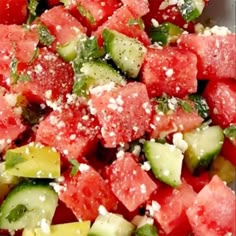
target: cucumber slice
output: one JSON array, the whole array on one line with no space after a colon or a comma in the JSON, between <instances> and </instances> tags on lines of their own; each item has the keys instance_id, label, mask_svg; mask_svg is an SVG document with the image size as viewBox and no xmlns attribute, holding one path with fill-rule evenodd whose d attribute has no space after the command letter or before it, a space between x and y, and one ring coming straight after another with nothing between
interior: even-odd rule
<instances>
[{"instance_id":1,"label":"cucumber slice","mask_svg":"<svg viewBox=\"0 0 236 236\"><path fill-rule=\"evenodd\" d=\"M110 213L109 213L105 215L100 215L97 217L90 230L88 236L131 236L134 231L135 227L135 226L126 220L121 216L116 214Z\"/></svg>"},{"instance_id":2,"label":"cucumber slice","mask_svg":"<svg viewBox=\"0 0 236 236\"><path fill-rule=\"evenodd\" d=\"M115 69L105 62L101 61L88 61L83 63L81 69L80 68L81 75L79 75L77 80L75 82L73 88L73 93L77 94L79 96L85 96L85 97L89 95L89 89L100 85L104 85L113 82L116 84L123 85L127 82L126 81Z\"/></svg>"},{"instance_id":3,"label":"cucumber slice","mask_svg":"<svg viewBox=\"0 0 236 236\"><path fill-rule=\"evenodd\" d=\"M85 75L94 79L95 81L95 83L93 87L98 85L102 85L106 84L110 82L114 82L117 84L125 84L126 81L125 80L116 70L105 62L101 61L91 61L83 63L81 70L81 72Z\"/></svg>"},{"instance_id":4,"label":"cucumber slice","mask_svg":"<svg viewBox=\"0 0 236 236\"><path fill-rule=\"evenodd\" d=\"M6 165L5 163L6 169L6 173L10 175L33 178L56 178L60 177L60 154L49 147L44 146L40 144L30 143L30 144L13 149L8 150L5 155Z\"/></svg>"},{"instance_id":5,"label":"cucumber slice","mask_svg":"<svg viewBox=\"0 0 236 236\"><path fill-rule=\"evenodd\" d=\"M162 24L157 27L152 27L149 34L152 40L152 42L156 42L161 44L162 45L168 45L168 44L176 42L180 35L182 34L183 30L183 29L176 25L169 22L167 22Z\"/></svg>"},{"instance_id":6,"label":"cucumber slice","mask_svg":"<svg viewBox=\"0 0 236 236\"><path fill-rule=\"evenodd\" d=\"M148 141L147 140L144 144L144 153L150 164L153 172L156 178L157 178L169 185L173 187L178 187L181 183L181 174L183 158L183 155L181 151L173 145L172 145L165 143L165 144Z\"/></svg>"},{"instance_id":7,"label":"cucumber slice","mask_svg":"<svg viewBox=\"0 0 236 236\"><path fill-rule=\"evenodd\" d=\"M78 38L73 40L63 45L61 45L57 46L56 50L59 55L67 62L71 61L76 58L77 52L77 46L79 42Z\"/></svg>"},{"instance_id":8,"label":"cucumber slice","mask_svg":"<svg viewBox=\"0 0 236 236\"><path fill-rule=\"evenodd\" d=\"M158 236L158 233L156 227L154 225L146 224L136 229L135 234L135 236Z\"/></svg>"},{"instance_id":9,"label":"cucumber slice","mask_svg":"<svg viewBox=\"0 0 236 236\"><path fill-rule=\"evenodd\" d=\"M135 39L129 37L125 35L113 30L106 29L103 31L103 35L105 47L106 52L107 52L119 69L120 69L126 74L130 77L135 78L137 77L146 54L147 49L142 45L142 43Z\"/></svg>"},{"instance_id":10,"label":"cucumber slice","mask_svg":"<svg viewBox=\"0 0 236 236\"><path fill-rule=\"evenodd\" d=\"M65 235L72 236L87 236L90 228L90 221L85 221L81 222L77 222L54 225L51 225L50 228L50 233L45 232L41 229L43 228L28 229L24 229L22 236L65 236Z\"/></svg>"},{"instance_id":11,"label":"cucumber slice","mask_svg":"<svg viewBox=\"0 0 236 236\"><path fill-rule=\"evenodd\" d=\"M204 0L184 0L184 2L183 4L179 4L178 7L183 18L188 22L194 20L199 17L202 13L203 10L205 6L205 4Z\"/></svg>"},{"instance_id":12,"label":"cucumber slice","mask_svg":"<svg viewBox=\"0 0 236 236\"><path fill-rule=\"evenodd\" d=\"M214 158L216 156L217 156L221 149L223 143L224 137L223 130L218 126L208 126L203 128L199 128L195 130L190 132L184 133L183 138L187 143L188 145L188 149L186 150L184 160L187 166L192 173L196 171L199 168L204 167L202 168L207 168Z\"/></svg>"},{"instance_id":13,"label":"cucumber slice","mask_svg":"<svg viewBox=\"0 0 236 236\"><path fill-rule=\"evenodd\" d=\"M2 204L0 208L0 229L16 230L26 228L33 228L41 226L44 221L50 224L55 211L57 205L58 197L54 190L47 184L49 183L34 181L27 181L21 183L12 190Z\"/></svg>"}]
</instances>

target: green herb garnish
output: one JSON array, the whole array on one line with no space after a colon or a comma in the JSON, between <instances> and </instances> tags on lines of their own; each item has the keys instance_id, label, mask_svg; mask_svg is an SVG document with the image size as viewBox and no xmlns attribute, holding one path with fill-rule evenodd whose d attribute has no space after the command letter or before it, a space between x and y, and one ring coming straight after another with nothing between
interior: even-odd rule
<instances>
[{"instance_id":1,"label":"green herb garnish","mask_svg":"<svg viewBox=\"0 0 236 236\"><path fill-rule=\"evenodd\" d=\"M39 40L42 45L46 46L50 46L53 42L55 39L55 38L50 32L47 27L41 24L40 23L38 30L39 36Z\"/></svg>"},{"instance_id":2,"label":"green herb garnish","mask_svg":"<svg viewBox=\"0 0 236 236\"><path fill-rule=\"evenodd\" d=\"M224 129L224 131L223 131L225 136L230 139L236 139L236 125L233 124Z\"/></svg>"},{"instance_id":3,"label":"green herb garnish","mask_svg":"<svg viewBox=\"0 0 236 236\"><path fill-rule=\"evenodd\" d=\"M70 174L71 176L75 176L79 170L79 166L80 166L79 162L75 159L70 159L69 161L72 166Z\"/></svg>"}]
</instances>

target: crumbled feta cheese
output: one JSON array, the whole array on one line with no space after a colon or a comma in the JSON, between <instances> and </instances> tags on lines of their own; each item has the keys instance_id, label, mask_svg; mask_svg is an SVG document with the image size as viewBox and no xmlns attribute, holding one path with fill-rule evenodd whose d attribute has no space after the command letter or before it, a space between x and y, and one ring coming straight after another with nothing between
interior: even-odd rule
<instances>
[{"instance_id":1,"label":"crumbled feta cheese","mask_svg":"<svg viewBox=\"0 0 236 236\"><path fill-rule=\"evenodd\" d=\"M176 132L173 136L173 143L175 146L175 147L180 149L183 153L187 150L188 146L187 142L183 139L183 134L179 132L177 134Z\"/></svg>"}]
</instances>

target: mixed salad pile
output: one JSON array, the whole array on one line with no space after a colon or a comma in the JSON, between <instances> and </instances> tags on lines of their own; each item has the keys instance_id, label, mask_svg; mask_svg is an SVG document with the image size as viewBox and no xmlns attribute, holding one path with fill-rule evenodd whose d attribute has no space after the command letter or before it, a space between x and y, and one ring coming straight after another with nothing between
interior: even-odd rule
<instances>
[{"instance_id":1,"label":"mixed salad pile","mask_svg":"<svg viewBox=\"0 0 236 236\"><path fill-rule=\"evenodd\" d=\"M236 236L236 203L234 191L228 186L234 182L236 171L236 71L235 65L236 47L236 35L224 27L204 25L197 22L209 0L30 0L0 0L0 216L0 235L47 236L77 236L189 236Z\"/></svg>"}]
</instances>

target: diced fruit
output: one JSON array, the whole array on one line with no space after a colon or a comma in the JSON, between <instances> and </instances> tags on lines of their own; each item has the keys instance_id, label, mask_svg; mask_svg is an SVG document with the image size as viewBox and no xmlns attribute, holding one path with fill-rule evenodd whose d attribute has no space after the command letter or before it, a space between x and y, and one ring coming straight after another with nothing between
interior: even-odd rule
<instances>
[{"instance_id":1,"label":"diced fruit","mask_svg":"<svg viewBox=\"0 0 236 236\"><path fill-rule=\"evenodd\" d=\"M88 34L90 34L92 30L95 30L111 16L115 10L119 8L120 4L119 0L105 0L101 2L100 0L74 0L76 1L61 0L72 15L87 28L88 28Z\"/></svg>"},{"instance_id":2,"label":"diced fruit","mask_svg":"<svg viewBox=\"0 0 236 236\"><path fill-rule=\"evenodd\" d=\"M100 215L97 217L90 230L88 236L102 236L106 235L113 236L131 236L135 228L131 223L126 220L121 216L116 214L110 213L105 214L107 215Z\"/></svg>"},{"instance_id":3,"label":"diced fruit","mask_svg":"<svg viewBox=\"0 0 236 236\"><path fill-rule=\"evenodd\" d=\"M182 97L190 93L193 93L197 91L197 70L196 63L197 65L197 60L196 56L192 53L174 48L167 47L162 49L154 48L149 48L145 58L141 73L141 78L142 82L146 84L149 96L151 97L160 96L164 93L168 95L173 96Z\"/></svg>"},{"instance_id":4,"label":"diced fruit","mask_svg":"<svg viewBox=\"0 0 236 236\"><path fill-rule=\"evenodd\" d=\"M235 166L236 166L236 155L233 154L236 153L236 141L233 142L233 141L227 138L225 138L224 141L221 151L222 155L228 160Z\"/></svg>"},{"instance_id":5,"label":"diced fruit","mask_svg":"<svg viewBox=\"0 0 236 236\"><path fill-rule=\"evenodd\" d=\"M150 224L146 224L142 226L137 228L135 232L135 236L158 236L157 230L155 226Z\"/></svg>"},{"instance_id":6,"label":"diced fruit","mask_svg":"<svg viewBox=\"0 0 236 236\"><path fill-rule=\"evenodd\" d=\"M145 85L141 83L137 82L132 82L123 87L115 88L113 90L95 94L92 94L92 100L91 102L93 109L97 116L101 127L101 132L105 147L115 147L122 143L126 143L141 137L149 127L149 123L151 112L151 108Z\"/></svg>"},{"instance_id":7,"label":"diced fruit","mask_svg":"<svg viewBox=\"0 0 236 236\"><path fill-rule=\"evenodd\" d=\"M144 142L144 152L147 159L150 163L153 172L155 176L155 177L168 184L171 186L176 187L180 185L181 183L181 178L180 180L181 174L183 158L183 155L180 149L177 148L173 145L165 143L165 144L158 143L149 141Z\"/></svg>"},{"instance_id":8,"label":"diced fruit","mask_svg":"<svg viewBox=\"0 0 236 236\"><path fill-rule=\"evenodd\" d=\"M70 208L78 219L87 220L94 220L98 216L99 212L99 207L104 207L109 211L113 209L116 205L117 201L115 197L110 189L108 185L102 178L98 172L97 172L91 167L85 164L81 163L76 174L74 175L70 172L63 173L64 179L60 184L62 187L59 193L59 199L66 204L67 207Z\"/></svg>"},{"instance_id":9,"label":"diced fruit","mask_svg":"<svg viewBox=\"0 0 236 236\"><path fill-rule=\"evenodd\" d=\"M31 228L38 227L44 224L50 224L56 208L57 204L57 195L49 185L45 182L38 182L33 180L29 181L23 182L15 187L8 195L4 201L0 208L0 229L18 230L16 229Z\"/></svg>"},{"instance_id":10,"label":"diced fruit","mask_svg":"<svg viewBox=\"0 0 236 236\"><path fill-rule=\"evenodd\" d=\"M124 156L114 161L108 168L106 172L111 188L113 192L116 196L126 207L130 211L134 211L135 209L146 201L147 201L151 193L156 189L156 185L144 170L142 170L138 163L134 160L134 156L130 153L125 153Z\"/></svg>"},{"instance_id":11,"label":"diced fruit","mask_svg":"<svg viewBox=\"0 0 236 236\"><path fill-rule=\"evenodd\" d=\"M203 122L203 118L199 116L198 112L196 110L193 106L194 106L189 100L183 99L179 100L173 97L169 98L164 96L154 100L153 104L153 108L154 112L150 124L151 128L150 133L151 138L164 138L168 135L177 132L187 132L192 130L198 127Z\"/></svg>"},{"instance_id":12,"label":"diced fruit","mask_svg":"<svg viewBox=\"0 0 236 236\"><path fill-rule=\"evenodd\" d=\"M234 45L236 38L236 34L229 34L225 36L215 35L206 35L186 34L182 34L178 42L180 47L188 50L196 54L198 59L197 64L198 72L197 77L201 79L213 79L232 78L236 78L236 73L234 59L236 52L236 48Z\"/></svg>"},{"instance_id":13,"label":"diced fruit","mask_svg":"<svg viewBox=\"0 0 236 236\"><path fill-rule=\"evenodd\" d=\"M199 192L194 201L187 211L187 215L190 223L192 227L194 235L199 236L204 235L206 232L210 235L225 235L229 234L234 235L236 231L235 226L236 218L235 211L236 213L235 195L230 188L228 188L218 176L214 176L208 185L207 185Z\"/></svg>"},{"instance_id":14,"label":"diced fruit","mask_svg":"<svg viewBox=\"0 0 236 236\"><path fill-rule=\"evenodd\" d=\"M62 236L66 235L81 236L87 236L90 228L90 222L88 221L85 221L81 222L77 222L54 225L51 225L49 231L50 229L50 233L45 233L43 229L42 228L28 229L24 229L22 236L44 236L48 234L50 234L50 236Z\"/></svg>"},{"instance_id":15,"label":"diced fruit","mask_svg":"<svg viewBox=\"0 0 236 236\"><path fill-rule=\"evenodd\" d=\"M14 24L22 24L26 21L27 17L27 7L28 1L26 0L20 0L14 1L16 0L1 0L0 3L0 24L9 24L7 25Z\"/></svg>"},{"instance_id":16,"label":"diced fruit","mask_svg":"<svg viewBox=\"0 0 236 236\"><path fill-rule=\"evenodd\" d=\"M187 166L192 173L201 167L204 168L208 167L210 163L211 163L213 159L220 151L223 144L224 138L223 132L221 128L218 126L208 126L206 127L198 128L195 130L190 132L184 133L184 139L187 143L188 144L188 148L185 153L185 157L184 160Z\"/></svg>"},{"instance_id":17,"label":"diced fruit","mask_svg":"<svg viewBox=\"0 0 236 236\"><path fill-rule=\"evenodd\" d=\"M135 20L136 18L130 11L126 6L122 6L113 13L111 17L109 17L107 21L102 24L93 34L94 36L98 37L98 41L100 45L103 43L102 34L105 28L106 29L115 30L119 32L128 36L129 37L137 39L145 45L149 45L150 44L150 40L147 35L143 28L143 27L138 24L134 24L129 20Z\"/></svg>"},{"instance_id":18,"label":"diced fruit","mask_svg":"<svg viewBox=\"0 0 236 236\"><path fill-rule=\"evenodd\" d=\"M56 110L50 113L39 125L36 136L36 140L39 142L49 146L54 147L62 154L66 156L67 159L75 158L81 160L83 156L95 149L97 141L97 136L99 132L99 127L96 118L89 113L86 106L80 106L78 107L72 106L67 108L64 108L60 111Z\"/></svg>"},{"instance_id":19,"label":"diced fruit","mask_svg":"<svg viewBox=\"0 0 236 236\"><path fill-rule=\"evenodd\" d=\"M169 187L161 188L163 189L158 189L155 193L151 198L151 207L152 205L154 219L156 219L162 229L165 233L165 234L174 236L181 235L186 235L190 234L192 230L187 218L186 214L186 210L192 205L194 200L195 200L196 194L193 190L192 187L183 181L183 182L179 187L175 189Z\"/></svg>"},{"instance_id":20,"label":"diced fruit","mask_svg":"<svg viewBox=\"0 0 236 236\"><path fill-rule=\"evenodd\" d=\"M77 39L86 32L86 29L81 25L79 21L75 18L62 6L57 6L43 13L40 17L40 21L47 27L51 34L55 37L54 46L55 47L62 46L72 42L72 41Z\"/></svg>"},{"instance_id":21,"label":"diced fruit","mask_svg":"<svg viewBox=\"0 0 236 236\"><path fill-rule=\"evenodd\" d=\"M145 15L149 12L149 2L146 0L121 0L124 5L128 7L131 12L137 17L141 17Z\"/></svg>"},{"instance_id":22,"label":"diced fruit","mask_svg":"<svg viewBox=\"0 0 236 236\"><path fill-rule=\"evenodd\" d=\"M26 128L22 123L19 116L15 113L14 114L14 110L10 105L5 99L4 96L0 95L0 153L8 146L10 146L13 141L16 140L19 135L24 132ZM14 94L13 97L14 99Z\"/></svg>"},{"instance_id":23,"label":"diced fruit","mask_svg":"<svg viewBox=\"0 0 236 236\"><path fill-rule=\"evenodd\" d=\"M234 79L222 79L218 81L209 81L209 82L206 86L203 94L209 107L210 112L210 116L214 124L220 125L223 129L227 127L231 124L236 124L236 80Z\"/></svg>"},{"instance_id":24,"label":"diced fruit","mask_svg":"<svg viewBox=\"0 0 236 236\"><path fill-rule=\"evenodd\" d=\"M13 149L8 149L5 155L5 159L6 173L13 175L22 177L37 178L58 178L60 175L60 154L52 150L52 148L44 146L40 144L30 143L30 144Z\"/></svg>"},{"instance_id":25,"label":"diced fruit","mask_svg":"<svg viewBox=\"0 0 236 236\"><path fill-rule=\"evenodd\" d=\"M149 34L151 39L153 43L157 42L158 43L161 45L168 45L172 43L175 43L179 37L183 32L183 29L169 22L166 22L159 25L156 27L155 26L151 27Z\"/></svg>"},{"instance_id":26,"label":"diced fruit","mask_svg":"<svg viewBox=\"0 0 236 236\"><path fill-rule=\"evenodd\" d=\"M134 39L120 33L116 31L112 30L105 29L103 32L103 37L106 51L115 63L119 69L120 69L126 74L130 77L135 78L137 77L145 57L147 49L138 41Z\"/></svg>"},{"instance_id":27,"label":"diced fruit","mask_svg":"<svg viewBox=\"0 0 236 236\"><path fill-rule=\"evenodd\" d=\"M16 83L13 87L14 91L22 93L30 102L36 102L40 103L48 101L54 101L59 99L65 99L67 93L70 93L72 90L74 79L73 80L74 73L72 67L69 63L64 62L59 56L52 52L48 49L44 47L39 49L39 53L37 57L29 64L23 65L18 66L17 74Z\"/></svg>"}]
</instances>

